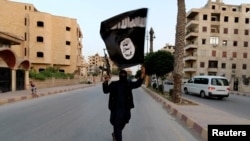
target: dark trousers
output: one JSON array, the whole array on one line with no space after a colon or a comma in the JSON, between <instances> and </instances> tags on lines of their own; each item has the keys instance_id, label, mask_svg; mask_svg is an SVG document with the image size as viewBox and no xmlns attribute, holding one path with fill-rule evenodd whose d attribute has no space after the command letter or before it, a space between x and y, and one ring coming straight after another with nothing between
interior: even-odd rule
<instances>
[{"instance_id":1,"label":"dark trousers","mask_svg":"<svg viewBox=\"0 0 250 141\"><path fill-rule=\"evenodd\" d=\"M122 124L116 124L118 125L114 124L113 126L114 130L114 136L116 141L122 141L122 131L124 128L126 123Z\"/></svg>"},{"instance_id":2,"label":"dark trousers","mask_svg":"<svg viewBox=\"0 0 250 141\"><path fill-rule=\"evenodd\" d=\"M122 132L125 126L129 121L131 116L130 110L114 110L116 111L111 111L111 114L110 121L113 126L114 134L116 141L122 141Z\"/></svg>"}]
</instances>

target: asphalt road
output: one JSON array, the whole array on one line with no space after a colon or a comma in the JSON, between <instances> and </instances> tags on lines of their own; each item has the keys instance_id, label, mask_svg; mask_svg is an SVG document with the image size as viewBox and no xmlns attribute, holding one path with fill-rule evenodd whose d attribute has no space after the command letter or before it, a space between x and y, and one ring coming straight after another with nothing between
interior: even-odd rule
<instances>
[{"instance_id":1,"label":"asphalt road","mask_svg":"<svg viewBox=\"0 0 250 141\"><path fill-rule=\"evenodd\" d=\"M38 99L26 100L11 104L8 104L0 106L0 140L5 141L111 141L112 127L109 122L108 95L103 94L102 91L101 85L95 85L97 86L68 92L61 94L42 97ZM140 88L133 91L134 95L135 109L132 110L132 117L129 124L125 128L123 134L123 139L126 141L167 141L165 140L174 141L201 141L200 137L195 135L191 130L187 129L185 125L183 125L177 121L163 109L162 105L158 103L142 89Z\"/></svg>"},{"instance_id":2,"label":"asphalt road","mask_svg":"<svg viewBox=\"0 0 250 141\"><path fill-rule=\"evenodd\" d=\"M227 98L225 98L221 100L214 98L202 98L196 95L189 95L183 94L183 97L186 97L190 99L198 102L209 106L232 114L238 116L242 118L249 119L250 119L250 112L249 108L250 104L250 97L238 95L231 95Z\"/></svg>"}]
</instances>

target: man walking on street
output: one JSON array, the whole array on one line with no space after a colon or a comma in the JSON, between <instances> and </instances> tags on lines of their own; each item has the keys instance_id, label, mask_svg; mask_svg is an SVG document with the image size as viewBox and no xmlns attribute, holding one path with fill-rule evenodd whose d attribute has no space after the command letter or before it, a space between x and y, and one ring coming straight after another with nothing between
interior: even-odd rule
<instances>
[{"instance_id":1,"label":"man walking on street","mask_svg":"<svg viewBox=\"0 0 250 141\"><path fill-rule=\"evenodd\" d=\"M109 94L109 109L111 112L110 117L110 121L113 126L113 131L112 135L113 137L113 141L122 141L122 131L127 123L128 123L131 117L131 113L130 110L135 107L134 106L133 100L132 89L138 88L142 85L145 75L145 69L143 65L141 68L141 76L136 80L138 81L128 81L127 77L127 73L124 69L119 72L119 80L117 81L113 81L109 84L108 82L110 78L106 77L103 83L103 92L106 94L110 93Z\"/></svg>"}]
</instances>

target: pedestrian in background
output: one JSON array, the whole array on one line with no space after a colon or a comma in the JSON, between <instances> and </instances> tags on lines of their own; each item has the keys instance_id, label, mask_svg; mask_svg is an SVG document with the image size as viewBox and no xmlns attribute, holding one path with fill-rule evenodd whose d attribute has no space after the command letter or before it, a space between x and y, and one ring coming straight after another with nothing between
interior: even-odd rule
<instances>
[{"instance_id":1,"label":"pedestrian in background","mask_svg":"<svg viewBox=\"0 0 250 141\"><path fill-rule=\"evenodd\" d=\"M30 83L32 95L35 95L36 93L36 86L35 85L31 80Z\"/></svg>"},{"instance_id":2,"label":"pedestrian in background","mask_svg":"<svg viewBox=\"0 0 250 141\"><path fill-rule=\"evenodd\" d=\"M110 116L110 121L113 126L113 131L112 135L113 137L113 141L122 141L122 131L127 123L129 123L129 121L131 117L131 109L134 108L132 89L138 88L142 85L145 75L145 69L143 65L141 68L141 76L136 80L138 81L128 81L127 77L127 73L124 69L119 72L119 80L117 81L112 81L109 85L108 81L109 82L110 77L105 77L105 79L103 83L103 91L105 94L109 94L109 109L111 113Z\"/></svg>"}]
</instances>

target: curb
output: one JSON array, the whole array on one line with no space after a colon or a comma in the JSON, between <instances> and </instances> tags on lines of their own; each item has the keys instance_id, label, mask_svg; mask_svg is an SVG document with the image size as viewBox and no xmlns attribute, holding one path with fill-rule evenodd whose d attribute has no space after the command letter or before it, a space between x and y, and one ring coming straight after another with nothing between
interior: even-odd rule
<instances>
[{"instance_id":1,"label":"curb","mask_svg":"<svg viewBox=\"0 0 250 141\"><path fill-rule=\"evenodd\" d=\"M209 140L207 136L208 134L207 128L205 128L203 127L194 120L190 118L186 115L182 113L175 108L174 107L174 103L172 103L168 101L164 98L158 94L148 89L143 86L141 87L151 96L157 101L163 104L163 106L170 114L174 116L179 120L185 123L185 125L189 128L193 130L205 141Z\"/></svg>"},{"instance_id":2,"label":"curb","mask_svg":"<svg viewBox=\"0 0 250 141\"><path fill-rule=\"evenodd\" d=\"M230 92L230 94L235 95L245 96L250 97L250 94L248 93L236 92Z\"/></svg>"},{"instance_id":3,"label":"curb","mask_svg":"<svg viewBox=\"0 0 250 141\"><path fill-rule=\"evenodd\" d=\"M78 89L87 88L87 87L91 87L93 85L87 85L89 86L84 86L73 88L67 88L65 89L52 91L45 93L32 94L23 96L17 96L10 98L0 100L0 105L8 104L20 101L31 99L37 98L41 97L46 96L57 94L59 94L64 92L71 91Z\"/></svg>"}]
</instances>

